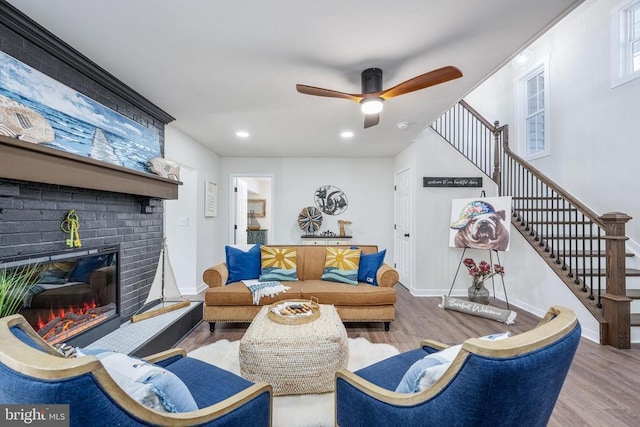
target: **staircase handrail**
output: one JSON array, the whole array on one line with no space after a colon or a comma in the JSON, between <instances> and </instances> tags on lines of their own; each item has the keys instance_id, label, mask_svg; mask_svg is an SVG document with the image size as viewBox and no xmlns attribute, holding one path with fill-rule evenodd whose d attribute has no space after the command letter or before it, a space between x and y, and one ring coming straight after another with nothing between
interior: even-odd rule
<instances>
[{"instance_id":1,"label":"staircase handrail","mask_svg":"<svg viewBox=\"0 0 640 427\"><path fill-rule=\"evenodd\" d=\"M508 125L503 125L507 130L503 145L505 154L513 158L523 167L529 171L546 185L572 204L586 216L601 228L604 229L605 225L600 218L600 216L579 200L559 186L543 173L510 149L508 138ZM496 122L495 131L499 131L498 122ZM475 115L477 112L472 109L471 113Z\"/></svg>"},{"instance_id":2,"label":"staircase handrail","mask_svg":"<svg viewBox=\"0 0 640 427\"><path fill-rule=\"evenodd\" d=\"M600 322L600 342L619 348L630 348L630 299L626 294L625 239L625 224L632 218L624 213L614 212L599 215L544 174L510 149L508 125L492 124L465 101L461 100L431 123L430 127L497 184L499 196L512 196L514 201L512 222L531 245L586 307ZM553 215L541 221L533 215L539 210ZM568 225L567 235L560 234L560 228ZM606 290L602 285L602 279L606 274ZM553 212L562 214L562 218L554 218ZM581 269L577 260L573 261L578 256L582 262ZM606 270L601 262L602 257L606 260ZM491 163L494 171L488 170ZM571 211L576 213L572 220Z\"/></svg>"}]
</instances>

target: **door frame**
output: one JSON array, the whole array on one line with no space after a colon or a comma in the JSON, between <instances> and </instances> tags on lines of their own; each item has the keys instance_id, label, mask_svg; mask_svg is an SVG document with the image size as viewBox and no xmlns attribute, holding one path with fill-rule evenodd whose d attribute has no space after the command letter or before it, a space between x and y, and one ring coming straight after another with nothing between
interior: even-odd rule
<instances>
[{"instance_id":1,"label":"door frame","mask_svg":"<svg viewBox=\"0 0 640 427\"><path fill-rule=\"evenodd\" d=\"M235 179L240 178L250 179L255 178L268 178L270 181L270 197L266 200L267 208L269 215L268 227L269 233L269 241L271 242L276 233L276 228L274 219L276 214L276 206L274 202L275 198L275 177L273 174L263 173L231 173L229 181L229 241L232 245L234 241L234 231L236 210L234 193Z\"/></svg>"}]
</instances>

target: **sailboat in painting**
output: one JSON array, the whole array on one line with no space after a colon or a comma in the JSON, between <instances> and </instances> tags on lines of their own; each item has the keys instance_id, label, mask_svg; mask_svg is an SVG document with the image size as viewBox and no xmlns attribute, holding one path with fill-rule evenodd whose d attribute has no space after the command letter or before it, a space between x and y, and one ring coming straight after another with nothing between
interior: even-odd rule
<instances>
[{"instance_id":1,"label":"sailboat in painting","mask_svg":"<svg viewBox=\"0 0 640 427\"><path fill-rule=\"evenodd\" d=\"M131 322L136 322L153 317L191 305L190 301L184 298L179 291L169 257L166 242L163 241L163 246L161 250L155 275L151 286L150 291L144 304L131 318Z\"/></svg>"}]
</instances>

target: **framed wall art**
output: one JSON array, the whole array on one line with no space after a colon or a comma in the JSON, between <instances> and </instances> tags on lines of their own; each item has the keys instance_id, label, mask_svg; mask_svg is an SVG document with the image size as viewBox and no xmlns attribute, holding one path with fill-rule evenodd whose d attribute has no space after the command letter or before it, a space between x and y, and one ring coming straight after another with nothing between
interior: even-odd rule
<instances>
[{"instance_id":1,"label":"framed wall art","mask_svg":"<svg viewBox=\"0 0 640 427\"><path fill-rule=\"evenodd\" d=\"M217 217L217 184L206 180L205 185L205 208L204 217Z\"/></svg>"},{"instance_id":2,"label":"framed wall art","mask_svg":"<svg viewBox=\"0 0 640 427\"><path fill-rule=\"evenodd\" d=\"M258 218L264 218L266 214L266 199L248 199L247 204L247 213L253 213L254 216Z\"/></svg>"},{"instance_id":3,"label":"framed wall art","mask_svg":"<svg viewBox=\"0 0 640 427\"><path fill-rule=\"evenodd\" d=\"M0 134L113 164L148 173L147 161L153 157L162 157L158 133L116 112L0 51Z\"/></svg>"}]
</instances>

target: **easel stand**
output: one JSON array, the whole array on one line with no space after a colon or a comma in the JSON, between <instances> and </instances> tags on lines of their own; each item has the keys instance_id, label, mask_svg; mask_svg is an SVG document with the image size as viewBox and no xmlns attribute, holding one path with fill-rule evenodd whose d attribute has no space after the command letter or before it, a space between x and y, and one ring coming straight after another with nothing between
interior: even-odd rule
<instances>
[{"instance_id":1,"label":"easel stand","mask_svg":"<svg viewBox=\"0 0 640 427\"><path fill-rule=\"evenodd\" d=\"M458 275L461 267L465 258L466 248L464 248L455 274L449 291L448 296L450 296ZM495 252L497 264L502 265L500 261L498 251L488 250L489 254L490 264L493 269L493 265L492 252ZM503 275L499 275L502 283L503 290L505 297L505 301L507 305L507 309L510 309L505 285ZM490 279L492 280L493 294L495 299L495 275Z\"/></svg>"}]
</instances>

